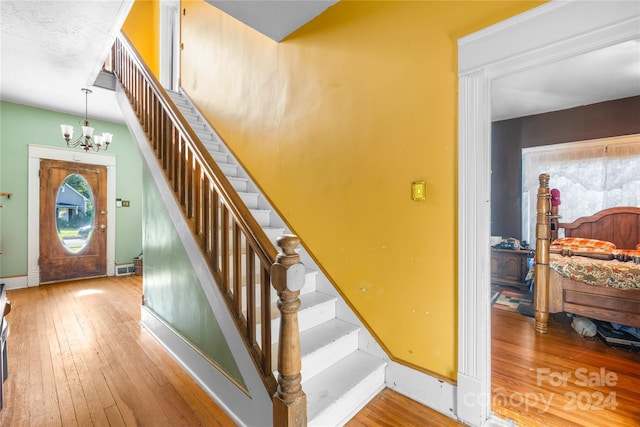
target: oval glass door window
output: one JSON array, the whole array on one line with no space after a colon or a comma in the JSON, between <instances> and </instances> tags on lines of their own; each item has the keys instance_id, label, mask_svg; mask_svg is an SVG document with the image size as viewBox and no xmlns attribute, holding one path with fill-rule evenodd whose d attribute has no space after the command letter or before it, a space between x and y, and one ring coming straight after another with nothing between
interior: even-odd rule
<instances>
[{"instance_id":1,"label":"oval glass door window","mask_svg":"<svg viewBox=\"0 0 640 427\"><path fill-rule=\"evenodd\" d=\"M90 187L87 181L79 174L70 174L63 182L61 186L58 190L56 201L56 225L58 238L66 249L73 253L77 253L83 250L89 242L93 230L94 218L94 198Z\"/></svg>"}]
</instances>

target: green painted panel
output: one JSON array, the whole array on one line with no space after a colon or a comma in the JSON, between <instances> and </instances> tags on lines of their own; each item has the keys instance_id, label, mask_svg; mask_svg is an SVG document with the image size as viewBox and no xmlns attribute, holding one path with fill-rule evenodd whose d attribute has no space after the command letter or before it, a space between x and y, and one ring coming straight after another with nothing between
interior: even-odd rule
<instances>
[{"instance_id":1,"label":"green painted panel","mask_svg":"<svg viewBox=\"0 0 640 427\"><path fill-rule=\"evenodd\" d=\"M143 239L144 253L143 257L144 273L143 289L146 305L154 312L179 332L185 338L216 362L240 383L244 384L239 370L198 280L186 252L162 202L150 175L145 171L143 175L144 186Z\"/></svg>"}]
</instances>

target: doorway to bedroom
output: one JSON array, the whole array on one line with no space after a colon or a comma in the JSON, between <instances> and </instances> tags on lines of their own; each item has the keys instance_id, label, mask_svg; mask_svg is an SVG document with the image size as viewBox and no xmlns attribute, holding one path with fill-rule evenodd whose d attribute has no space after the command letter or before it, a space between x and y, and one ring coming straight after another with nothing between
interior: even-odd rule
<instances>
[{"instance_id":1,"label":"doorway to bedroom","mask_svg":"<svg viewBox=\"0 0 640 427\"><path fill-rule=\"evenodd\" d=\"M627 112L640 112L640 97L634 96L541 114L494 121L492 125L491 194L491 234L500 242L502 237L512 238L522 245L529 244L529 249L535 249L535 207L539 173L551 174L550 188L560 188L562 222L569 222L607 207L620 206L640 206L640 135L624 135L634 125ZM638 383L634 367L640 363L640 355L637 349L606 344L600 337L583 337L572 328L572 318L561 312L551 316L548 334L540 335L534 331L533 310L523 310L523 305L530 305L532 295L524 273L516 278L497 278L492 273L491 346L491 406L494 414L526 424L566 425L572 423L582 425L624 425L640 419L635 408L640 395L634 391ZM623 135L583 141L586 127L597 135ZM610 117L597 126L587 126L588 117Z\"/></svg>"}]
</instances>

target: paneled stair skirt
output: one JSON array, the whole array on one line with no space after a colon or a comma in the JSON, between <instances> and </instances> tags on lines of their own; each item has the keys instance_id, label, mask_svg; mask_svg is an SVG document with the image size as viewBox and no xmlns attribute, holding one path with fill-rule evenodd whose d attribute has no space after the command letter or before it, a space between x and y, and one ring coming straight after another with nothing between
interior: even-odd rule
<instances>
[{"instance_id":1,"label":"paneled stair skirt","mask_svg":"<svg viewBox=\"0 0 640 427\"><path fill-rule=\"evenodd\" d=\"M303 390L307 394L308 410L308 425L322 426L343 425L385 387L385 371L387 363L384 359L384 353L377 344L369 344L366 348L375 348L376 356L360 349L360 341L376 343L362 326L353 322L356 318L322 274L317 270L307 268L305 283L300 295L299 324L301 344ZM266 199L252 182L237 161L197 110L185 94L174 92L168 92L173 100L265 232L274 244L278 237L287 231L284 222L271 207ZM276 369L278 332L272 334L274 373ZM306 266L314 265L310 257L301 247L300 254ZM273 312L277 313L276 303L277 293L272 291ZM273 320L272 331L279 331L279 317ZM337 313L347 313L348 319L343 318Z\"/></svg>"}]
</instances>

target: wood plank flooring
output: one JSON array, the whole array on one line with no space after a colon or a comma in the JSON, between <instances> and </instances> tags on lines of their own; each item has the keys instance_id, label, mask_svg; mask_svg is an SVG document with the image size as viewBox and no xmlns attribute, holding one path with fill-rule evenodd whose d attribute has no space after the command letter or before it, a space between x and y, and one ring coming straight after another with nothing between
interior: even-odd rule
<instances>
[{"instance_id":1,"label":"wood plank flooring","mask_svg":"<svg viewBox=\"0 0 640 427\"><path fill-rule=\"evenodd\" d=\"M427 407L387 388L380 393L352 419L346 425L346 427L383 426L396 427L416 427L420 426L431 427L440 427L463 426L454 420Z\"/></svg>"},{"instance_id":2,"label":"wood plank flooring","mask_svg":"<svg viewBox=\"0 0 640 427\"><path fill-rule=\"evenodd\" d=\"M582 338L570 327L570 319L563 313L550 316L548 334L537 334L534 329L534 319L494 308L492 312L492 409L499 417L513 419L518 426L608 426L640 426L640 352L606 345L598 338Z\"/></svg>"},{"instance_id":3,"label":"wood plank flooring","mask_svg":"<svg viewBox=\"0 0 640 427\"><path fill-rule=\"evenodd\" d=\"M9 377L4 384L5 403L0 415L1 426L200 426L235 426L231 420L164 351L140 325L141 279L135 275L68 282L25 289L7 291L12 304L12 312L6 317L10 323L9 348Z\"/></svg>"},{"instance_id":4,"label":"wood plank flooring","mask_svg":"<svg viewBox=\"0 0 640 427\"><path fill-rule=\"evenodd\" d=\"M7 318L10 323L9 348L9 377L4 384L5 400L4 408L0 413L0 426L81 426L234 426L233 422L196 384L140 325L141 278L135 275L67 282L25 289L7 291L13 309ZM454 421L387 388L349 422L348 426L446 426L459 425Z\"/></svg>"}]
</instances>

